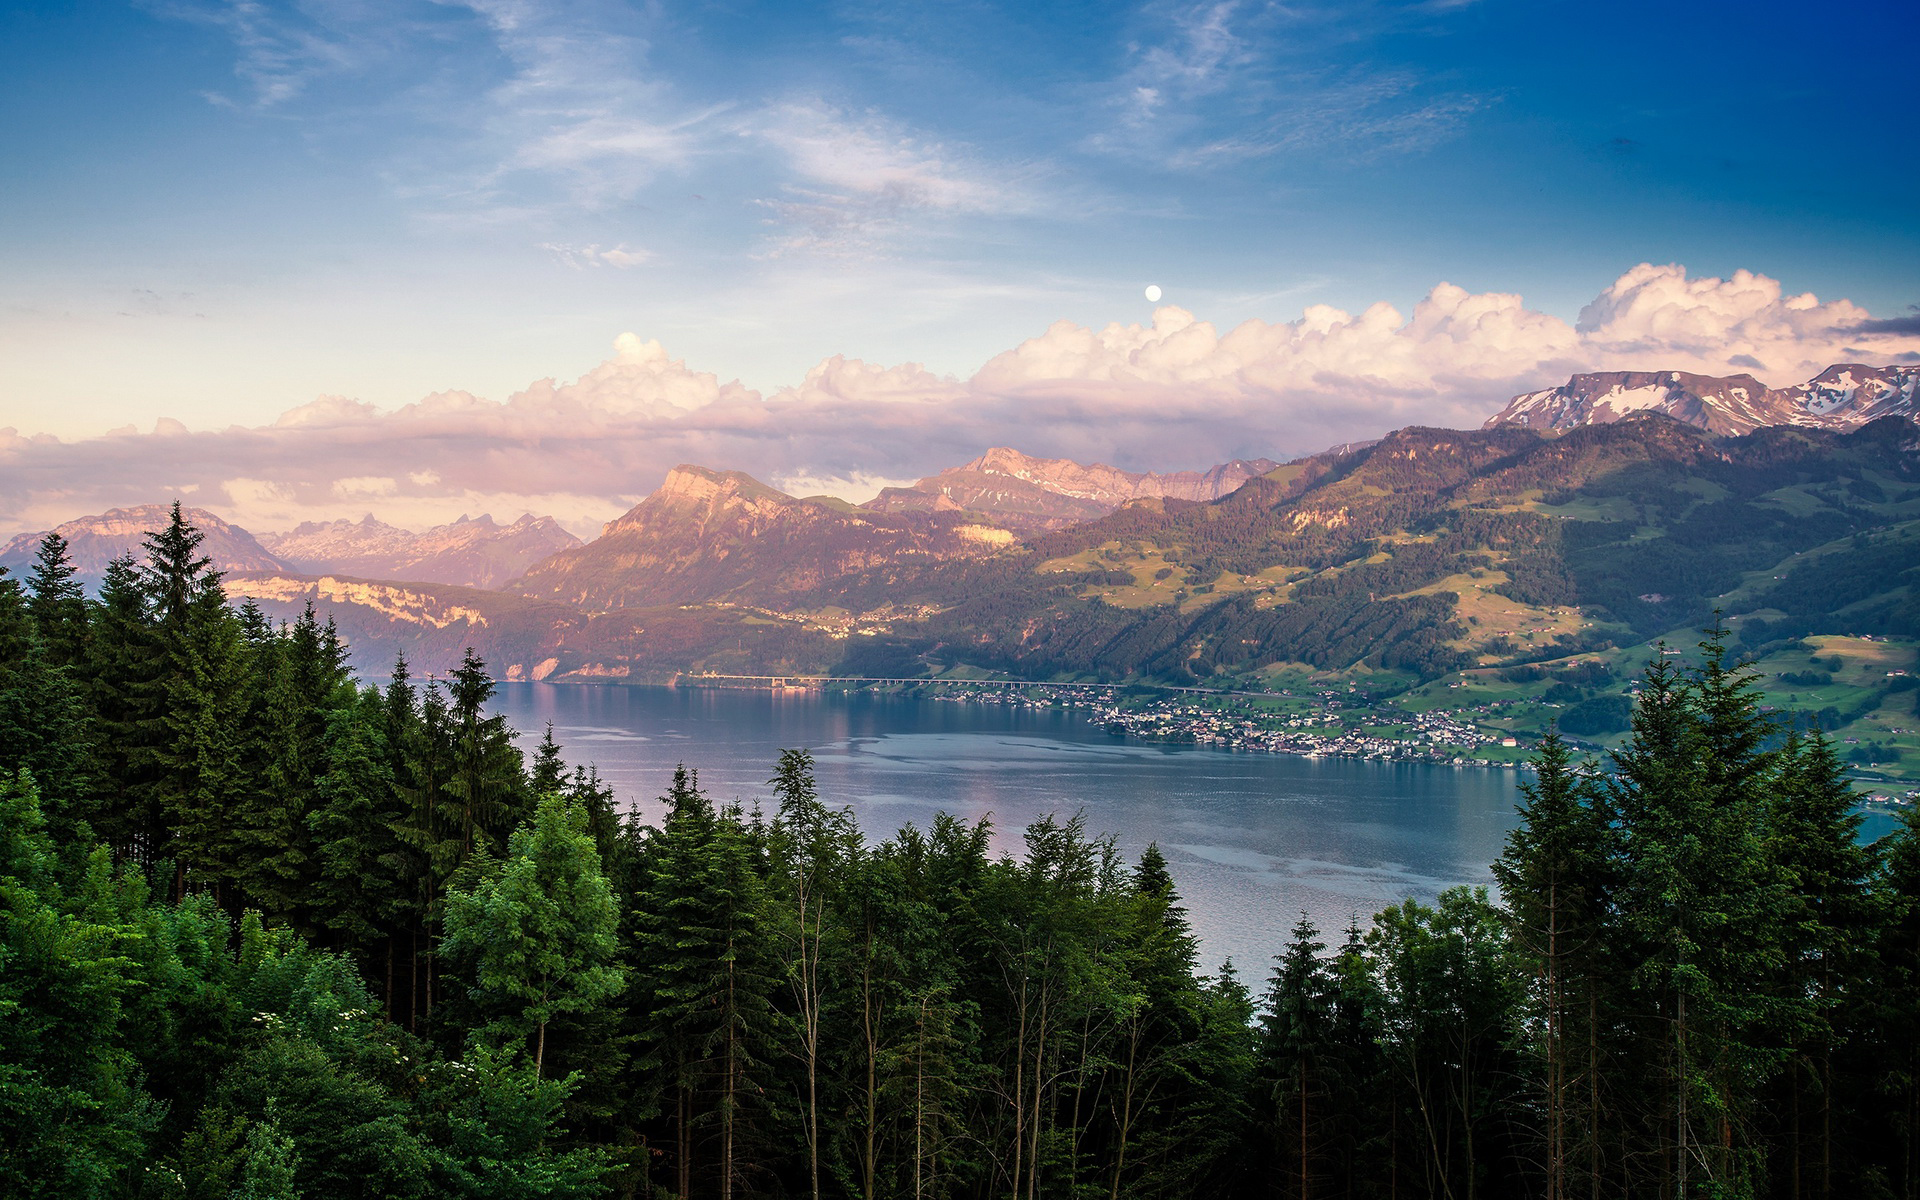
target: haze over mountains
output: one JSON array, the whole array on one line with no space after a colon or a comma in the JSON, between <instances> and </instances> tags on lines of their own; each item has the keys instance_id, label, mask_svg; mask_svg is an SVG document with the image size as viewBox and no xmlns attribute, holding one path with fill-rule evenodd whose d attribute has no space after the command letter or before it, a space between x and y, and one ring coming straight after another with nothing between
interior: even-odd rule
<instances>
[{"instance_id":1,"label":"haze over mountains","mask_svg":"<svg viewBox=\"0 0 1920 1200\"><path fill-rule=\"evenodd\" d=\"M969 463L921 480L910 487L889 487L862 507L878 511L973 511L992 515L1009 528L1029 531L1061 528L1103 515L1136 498L1162 497L1192 500L1215 500L1280 465L1270 460L1235 460L1204 471L1128 472L1101 464L1085 465L1065 459L1038 459L1007 447L995 447Z\"/></svg>"},{"instance_id":2,"label":"haze over mountains","mask_svg":"<svg viewBox=\"0 0 1920 1200\"><path fill-rule=\"evenodd\" d=\"M170 519L170 504L154 503L77 518L45 531L19 534L0 547L0 566L16 578L25 578L46 532L58 533L68 543L68 553L80 579L89 586L97 586L111 560L129 553L144 556L144 539L149 532L164 527ZM284 571L289 567L263 547L251 532L230 524L206 509L189 506L184 510L188 518L205 536L199 551L219 570L237 572Z\"/></svg>"},{"instance_id":3,"label":"haze over mountains","mask_svg":"<svg viewBox=\"0 0 1920 1200\"><path fill-rule=\"evenodd\" d=\"M486 514L416 533L386 525L369 515L361 520L304 524L287 534L253 534L201 507L186 506L185 515L205 535L200 550L218 570L230 573L342 574L350 577L444 583L480 588L494 587L520 575L536 561L581 542L549 518L526 515L503 527ZM84 584L98 585L110 560L123 554L144 555L144 536L169 522L170 504L150 504L72 520L54 528L69 544L69 554ZM19 578L26 574L45 531L16 536L0 548L0 565Z\"/></svg>"},{"instance_id":4,"label":"haze over mountains","mask_svg":"<svg viewBox=\"0 0 1920 1200\"><path fill-rule=\"evenodd\" d=\"M309 574L332 572L373 579L400 579L490 588L506 583L551 554L580 545L581 541L551 518L524 514L508 526L499 525L487 513L416 533L385 524L369 514L357 522L304 523L284 535L262 535L261 542L291 570Z\"/></svg>"}]
</instances>

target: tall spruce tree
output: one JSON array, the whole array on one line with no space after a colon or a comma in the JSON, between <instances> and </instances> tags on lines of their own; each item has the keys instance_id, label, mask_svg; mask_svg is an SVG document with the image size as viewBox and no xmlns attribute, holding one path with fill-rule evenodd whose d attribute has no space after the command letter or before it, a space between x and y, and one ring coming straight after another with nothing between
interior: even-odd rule
<instances>
[{"instance_id":1,"label":"tall spruce tree","mask_svg":"<svg viewBox=\"0 0 1920 1200\"><path fill-rule=\"evenodd\" d=\"M1543 1112L1541 1124L1543 1193L1547 1200L1564 1200L1572 1189L1576 1144L1586 1142L1589 1186L1601 1115L1588 1092L1577 1087L1581 1078L1597 1073L1597 1031L1585 1027L1597 1018L1612 864L1612 821L1602 793L1556 733L1549 733L1533 759L1535 778L1521 784L1520 821L1492 869L1501 890L1514 960L1529 976L1527 1042Z\"/></svg>"},{"instance_id":2,"label":"tall spruce tree","mask_svg":"<svg viewBox=\"0 0 1920 1200\"><path fill-rule=\"evenodd\" d=\"M1293 928L1288 946L1278 958L1261 1017L1262 1072L1267 1108L1264 1122L1273 1164L1269 1173L1277 1195L1305 1200L1316 1194L1328 1171L1322 1143L1328 1120L1333 1069L1335 978L1321 955L1326 948L1314 924L1304 912Z\"/></svg>"},{"instance_id":3,"label":"tall spruce tree","mask_svg":"<svg viewBox=\"0 0 1920 1200\"><path fill-rule=\"evenodd\" d=\"M58 668L73 668L82 665L86 654L89 618L83 590L76 578L77 570L69 557L67 541L56 532L48 532L36 551L34 566L27 579L28 609L48 661Z\"/></svg>"}]
</instances>

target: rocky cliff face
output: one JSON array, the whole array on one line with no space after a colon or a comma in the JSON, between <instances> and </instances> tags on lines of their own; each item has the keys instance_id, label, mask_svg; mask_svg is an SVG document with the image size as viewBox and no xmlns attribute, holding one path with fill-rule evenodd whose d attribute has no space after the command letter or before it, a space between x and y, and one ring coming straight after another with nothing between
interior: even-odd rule
<instances>
[{"instance_id":1,"label":"rocky cliff face","mask_svg":"<svg viewBox=\"0 0 1920 1200\"><path fill-rule=\"evenodd\" d=\"M380 522L370 514L357 522L344 520L303 524L288 534L263 536L262 543L287 565L304 574L335 572L360 578L407 580L493 589L525 573L528 568L555 553L580 546L582 542L550 518L525 514L510 525L501 525L485 514L415 533Z\"/></svg>"},{"instance_id":2,"label":"rocky cliff face","mask_svg":"<svg viewBox=\"0 0 1920 1200\"><path fill-rule=\"evenodd\" d=\"M165 527L171 520L171 504L149 504L78 518L54 528L68 543L69 555L83 584L96 587L111 559L129 553L143 563L146 557L145 538L149 533ZM247 530L231 525L205 509L182 507L186 519L205 536L199 549L215 569L225 572L285 571L287 565L261 545ZM0 548L0 565L17 578L25 578L46 531L18 535Z\"/></svg>"},{"instance_id":3,"label":"rocky cliff face","mask_svg":"<svg viewBox=\"0 0 1920 1200\"><path fill-rule=\"evenodd\" d=\"M983 525L956 512L938 513L863 511L826 499L796 499L740 473L683 465L674 469L654 494L608 526L598 540L540 562L510 586L517 594L565 602L597 611L719 600L744 604L761 603L818 590L829 582L873 575L881 586L888 574L932 562L988 556L1015 541L1006 530Z\"/></svg>"},{"instance_id":4,"label":"rocky cliff face","mask_svg":"<svg viewBox=\"0 0 1920 1200\"><path fill-rule=\"evenodd\" d=\"M1574 375L1566 385L1516 396L1484 426L1514 425L1556 433L1585 425L1607 424L1638 413L1657 412L1724 436L1742 435L1765 426L1790 425L1849 430L1884 416L1917 416L1916 390L1920 388L1920 367L1831 366L1810 381L1780 389L1770 388L1750 375L1712 377L1680 372L1608 372Z\"/></svg>"},{"instance_id":5,"label":"rocky cliff face","mask_svg":"<svg viewBox=\"0 0 1920 1200\"><path fill-rule=\"evenodd\" d=\"M364 580L329 574L313 577L273 571L237 573L223 581L230 598L252 600L272 620L292 620L311 603L324 620L333 620L349 648L355 669L379 674L391 667L397 654L405 654L416 674L442 673L456 667L465 648L472 647L505 679L546 678L535 674L538 664L586 623L570 608L491 591L441 584Z\"/></svg>"},{"instance_id":6,"label":"rocky cliff face","mask_svg":"<svg viewBox=\"0 0 1920 1200\"><path fill-rule=\"evenodd\" d=\"M1138 498L1164 498L1209 501L1233 492L1248 480L1272 471L1278 464L1267 460L1237 460L1205 470L1165 473L1125 471L1101 464L1086 465L1071 460L1035 458L1006 447L995 447L973 461L922 480L908 488L888 488L864 507L885 512L934 512L967 510L987 515L998 522L1025 531L1056 529L1098 518Z\"/></svg>"}]
</instances>

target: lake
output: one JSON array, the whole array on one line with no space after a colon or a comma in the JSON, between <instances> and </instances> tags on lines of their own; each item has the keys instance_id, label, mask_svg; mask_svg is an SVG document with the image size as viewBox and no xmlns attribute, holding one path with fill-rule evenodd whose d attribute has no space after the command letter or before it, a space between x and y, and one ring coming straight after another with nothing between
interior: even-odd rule
<instances>
[{"instance_id":1,"label":"lake","mask_svg":"<svg viewBox=\"0 0 1920 1200\"><path fill-rule=\"evenodd\" d=\"M1084 812L1089 833L1112 836L1130 861L1155 840L1167 856L1210 969L1230 955L1255 992L1303 910L1335 941L1346 924L1410 895L1429 900L1448 885L1490 882L1489 866L1514 822L1517 771L1298 757L1123 741L1073 711L905 699L890 696L503 683L494 704L532 747L550 721L570 763L593 763L623 803L657 825L662 794L677 763L697 769L706 792L720 801L765 799L773 762L783 747L812 750L823 800L852 808L865 834L880 840L910 821L925 829L940 810L971 821L991 817L1000 848L1018 852L1024 826L1045 815Z\"/></svg>"}]
</instances>

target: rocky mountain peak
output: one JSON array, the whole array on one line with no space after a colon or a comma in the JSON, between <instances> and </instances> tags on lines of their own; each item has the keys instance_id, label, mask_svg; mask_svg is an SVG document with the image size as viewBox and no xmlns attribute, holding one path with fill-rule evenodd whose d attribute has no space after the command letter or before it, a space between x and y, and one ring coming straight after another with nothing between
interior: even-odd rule
<instances>
[{"instance_id":1,"label":"rocky mountain peak","mask_svg":"<svg viewBox=\"0 0 1920 1200\"><path fill-rule=\"evenodd\" d=\"M1885 415L1915 416L1915 391L1920 382L1920 367L1873 367L1837 363L1805 383L1772 389L1749 373L1712 377L1679 371L1577 373L1564 385L1516 396L1484 426L1517 425L1546 432L1559 432L1585 425L1612 423L1640 413L1656 412L1721 435L1741 435L1769 425L1794 425L1849 430Z\"/></svg>"},{"instance_id":2,"label":"rocky mountain peak","mask_svg":"<svg viewBox=\"0 0 1920 1200\"><path fill-rule=\"evenodd\" d=\"M1013 528L1034 530L1059 528L1102 516L1136 499L1153 497L1204 501L1220 498L1279 465L1269 460L1237 460L1202 471L1131 472L1103 464L1084 464L1073 460L1038 458L1005 446L994 447L968 463L921 480L908 488L888 488L865 506L876 511L943 511L958 508L979 512Z\"/></svg>"}]
</instances>

